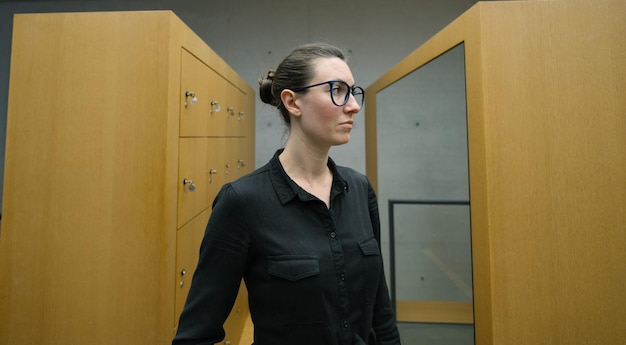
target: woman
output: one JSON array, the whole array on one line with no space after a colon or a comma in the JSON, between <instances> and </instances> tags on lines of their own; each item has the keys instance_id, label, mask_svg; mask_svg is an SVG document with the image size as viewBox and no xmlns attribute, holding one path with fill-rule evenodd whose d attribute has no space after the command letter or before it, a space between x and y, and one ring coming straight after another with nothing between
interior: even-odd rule
<instances>
[{"instance_id":1,"label":"woman","mask_svg":"<svg viewBox=\"0 0 626 345\"><path fill-rule=\"evenodd\" d=\"M277 151L269 163L247 176L223 186L215 200L202 244L199 261L173 344L215 344L224 338L223 324L233 306L242 276L248 290L250 311L254 325L254 345L268 345L401 344L385 280L379 242L380 227L376 197L366 177L348 168L337 166L329 157L329 148L349 142L354 119L363 104L363 89L354 86L354 80L341 49L325 44L309 44L297 48L259 82L261 100L278 108L290 131L285 147Z\"/></svg>"}]
</instances>

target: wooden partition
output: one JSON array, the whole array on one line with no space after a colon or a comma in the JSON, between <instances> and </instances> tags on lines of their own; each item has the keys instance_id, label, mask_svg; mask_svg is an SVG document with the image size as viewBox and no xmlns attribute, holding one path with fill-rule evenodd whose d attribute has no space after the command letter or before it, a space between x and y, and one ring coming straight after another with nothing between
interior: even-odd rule
<instances>
[{"instance_id":1,"label":"wooden partition","mask_svg":"<svg viewBox=\"0 0 626 345\"><path fill-rule=\"evenodd\" d=\"M474 292L474 314L476 345L545 344L617 344L626 339L626 275L623 267L626 262L626 62L625 20L626 2L619 0L571 1L525 1L479 2L395 66L366 90L367 173L375 185L377 181L376 119L376 93L462 42L465 47L465 57Z\"/></svg>"},{"instance_id":2,"label":"wooden partition","mask_svg":"<svg viewBox=\"0 0 626 345\"><path fill-rule=\"evenodd\" d=\"M14 21L9 96L0 257L0 344L171 344L198 258L199 248L215 193L222 184L252 170L254 161L254 90L171 11L17 14ZM243 287L226 326L226 341L236 345L248 313L246 291Z\"/></svg>"}]
</instances>

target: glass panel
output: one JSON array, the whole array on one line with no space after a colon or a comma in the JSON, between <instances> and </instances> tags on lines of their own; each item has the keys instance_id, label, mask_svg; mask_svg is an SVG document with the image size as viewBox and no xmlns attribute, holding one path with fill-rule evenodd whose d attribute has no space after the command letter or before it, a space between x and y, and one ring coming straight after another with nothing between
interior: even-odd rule
<instances>
[{"instance_id":1,"label":"glass panel","mask_svg":"<svg viewBox=\"0 0 626 345\"><path fill-rule=\"evenodd\" d=\"M464 52L464 44L459 44L376 94L376 111L378 171L378 194L383 232L390 234L390 243L382 245L390 251L384 254L389 265L391 294L396 304L399 321L412 321L414 317L416 322L401 322L401 335L405 343L412 343L410 339L417 333L430 332L431 339L425 342L431 344L450 343L449 341L437 342L435 338L445 339L452 336L455 344L474 344L472 309L473 302L467 135Z\"/></svg>"},{"instance_id":2,"label":"glass panel","mask_svg":"<svg viewBox=\"0 0 626 345\"><path fill-rule=\"evenodd\" d=\"M415 300L463 302L472 302L471 247L469 216L469 205L460 205L403 204L394 206L395 270L396 301Z\"/></svg>"},{"instance_id":3,"label":"glass panel","mask_svg":"<svg viewBox=\"0 0 626 345\"><path fill-rule=\"evenodd\" d=\"M377 108L376 112L378 168L378 191L381 197L382 204L386 204L386 199L438 199L469 200L468 183L467 131L466 118L465 80L463 43L448 51L379 92L376 96Z\"/></svg>"}]
</instances>

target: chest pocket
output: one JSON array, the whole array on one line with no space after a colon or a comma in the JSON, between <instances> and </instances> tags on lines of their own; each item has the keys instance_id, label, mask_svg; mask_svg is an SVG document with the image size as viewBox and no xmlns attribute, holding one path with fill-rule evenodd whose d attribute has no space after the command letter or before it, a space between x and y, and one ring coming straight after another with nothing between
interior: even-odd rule
<instances>
[{"instance_id":1,"label":"chest pocket","mask_svg":"<svg viewBox=\"0 0 626 345\"><path fill-rule=\"evenodd\" d=\"M362 254L361 265L362 265L361 269L363 273L363 289L359 293L363 294L360 298L360 300L365 302L366 306L374 302L378 288L378 284L381 278L380 276L382 269L381 256L378 242L373 236L365 240L357 242Z\"/></svg>"},{"instance_id":2,"label":"chest pocket","mask_svg":"<svg viewBox=\"0 0 626 345\"><path fill-rule=\"evenodd\" d=\"M285 329L296 329L292 327L297 324L304 325L310 325L325 320L325 310L322 306L326 305L325 300L325 288L322 284L319 256L310 255L290 255L267 256L267 272L270 279L266 281L265 288L266 294L264 303L272 304L272 311L275 321L284 325ZM298 344L303 343L295 340L291 342L284 341L284 344ZM320 344L328 344L331 342L316 342ZM322 322L322 329L326 329ZM319 329L314 333L321 333ZM317 339L315 336L310 339Z\"/></svg>"},{"instance_id":3,"label":"chest pocket","mask_svg":"<svg viewBox=\"0 0 626 345\"><path fill-rule=\"evenodd\" d=\"M280 256L272 256L268 257L268 274L291 281L295 281L320 274L319 262L319 258L316 256L290 255L282 255Z\"/></svg>"}]
</instances>

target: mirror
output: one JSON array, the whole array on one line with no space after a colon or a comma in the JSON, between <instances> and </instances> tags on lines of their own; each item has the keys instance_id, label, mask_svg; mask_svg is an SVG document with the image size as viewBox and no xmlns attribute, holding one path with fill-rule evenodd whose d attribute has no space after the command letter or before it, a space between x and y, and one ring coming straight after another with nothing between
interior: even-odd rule
<instances>
[{"instance_id":1,"label":"mirror","mask_svg":"<svg viewBox=\"0 0 626 345\"><path fill-rule=\"evenodd\" d=\"M470 216L468 164L464 44L461 43L381 90L376 95L377 180L382 232L389 234L387 263L389 267L390 291L396 312L403 343L450 344L474 344Z\"/></svg>"}]
</instances>

